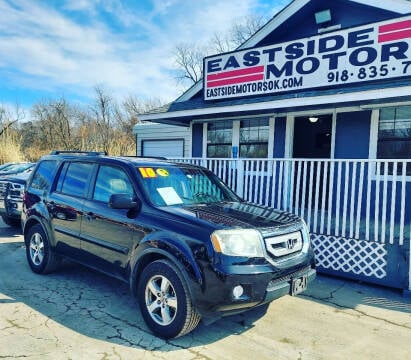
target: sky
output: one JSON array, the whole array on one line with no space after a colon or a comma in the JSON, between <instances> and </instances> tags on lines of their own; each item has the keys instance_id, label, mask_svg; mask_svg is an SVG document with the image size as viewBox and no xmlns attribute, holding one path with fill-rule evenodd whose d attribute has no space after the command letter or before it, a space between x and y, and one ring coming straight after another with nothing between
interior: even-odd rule
<instances>
[{"instance_id":1,"label":"sky","mask_svg":"<svg viewBox=\"0 0 411 360\"><path fill-rule=\"evenodd\" d=\"M155 99L171 101L179 96L183 89L175 81L174 48L181 43L205 44L215 32L222 33L227 32L233 22L247 15L254 14L270 18L288 4L289 0L126 0L0 0L0 105L17 104L27 108L39 101L64 97L70 101L87 103L93 96L94 86L103 87L115 97L120 98L132 95L142 100Z\"/></svg>"}]
</instances>

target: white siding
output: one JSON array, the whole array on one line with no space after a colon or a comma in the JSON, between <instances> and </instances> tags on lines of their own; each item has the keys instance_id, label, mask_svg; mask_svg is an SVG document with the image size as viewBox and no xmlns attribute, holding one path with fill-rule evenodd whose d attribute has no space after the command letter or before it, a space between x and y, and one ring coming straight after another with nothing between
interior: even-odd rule
<instances>
[{"instance_id":1,"label":"white siding","mask_svg":"<svg viewBox=\"0 0 411 360\"><path fill-rule=\"evenodd\" d=\"M142 155L150 157L151 156L155 157L159 156L168 157L184 157L184 139L179 139L175 140L142 140Z\"/></svg>"},{"instance_id":2,"label":"white siding","mask_svg":"<svg viewBox=\"0 0 411 360\"><path fill-rule=\"evenodd\" d=\"M171 157L180 156L178 155L173 155L179 153L180 149L169 148L173 146L180 146L184 143L184 157L191 157L191 129L187 127L183 127L171 125L154 123L143 123L135 125L133 131L137 138L136 148L138 156L146 155ZM143 154L143 145L146 150L150 152L149 154Z\"/></svg>"}]
</instances>

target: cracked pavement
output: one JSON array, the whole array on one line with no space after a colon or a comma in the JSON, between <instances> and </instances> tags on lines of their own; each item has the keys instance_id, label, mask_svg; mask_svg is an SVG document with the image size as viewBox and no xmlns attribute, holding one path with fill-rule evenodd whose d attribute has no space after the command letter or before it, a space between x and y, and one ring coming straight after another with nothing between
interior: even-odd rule
<instances>
[{"instance_id":1,"label":"cracked pavement","mask_svg":"<svg viewBox=\"0 0 411 360\"><path fill-rule=\"evenodd\" d=\"M5 226L0 219L0 359L106 359L176 359L180 360L221 359L249 359L253 356L263 359L391 359L411 359L411 299L402 296L400 291L323 276L319 276L311 288L298 297L286 296L274 302L266 309L257 309L248 313L226 318L208 326L201 325L193 332L182 338L166 341L153 336L145 325L138 307L126 284L78 265L66 262L56 273L48 275L37 275L31 272L26 261L22 237L17 229Z\"/></svg>"}]
</instances>

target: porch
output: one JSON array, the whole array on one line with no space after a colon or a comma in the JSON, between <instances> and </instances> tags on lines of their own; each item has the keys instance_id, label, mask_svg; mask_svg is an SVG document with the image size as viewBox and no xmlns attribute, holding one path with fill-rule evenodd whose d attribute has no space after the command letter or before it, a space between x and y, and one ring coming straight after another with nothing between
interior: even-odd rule
<instances>
[{"instance_id":1,"label":"porch","mask_svg":"<svg viewBox=\"0 0 411 360\"><path fill-rule=\"evenodd\" d=\"M180 158L172 160L200 165L208 168L221 178L245 200L270 207L279 208L296 214L305 219L310 231L319 271L394 287L411 291L411 271L410 250L411 228L411 160L305 159L248 159Z\"/></svg>"}]
</instances>

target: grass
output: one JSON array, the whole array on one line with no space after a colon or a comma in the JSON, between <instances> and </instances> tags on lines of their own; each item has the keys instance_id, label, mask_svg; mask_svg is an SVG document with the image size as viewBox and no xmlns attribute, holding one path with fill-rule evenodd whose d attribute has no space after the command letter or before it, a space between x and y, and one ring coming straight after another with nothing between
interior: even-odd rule
<instances>
[{"instance_id":1,"label":"grass","mask_svg":"<svg viewBox=\"0 0 411 360\"><path fill-rule=\"evenodd\" d=\"M16 133L9 131L5 131L0 138L0 164L10 162L14 162L25 161L25 157L21 149L20 140Z\"/></svg>"}]
</instances>

